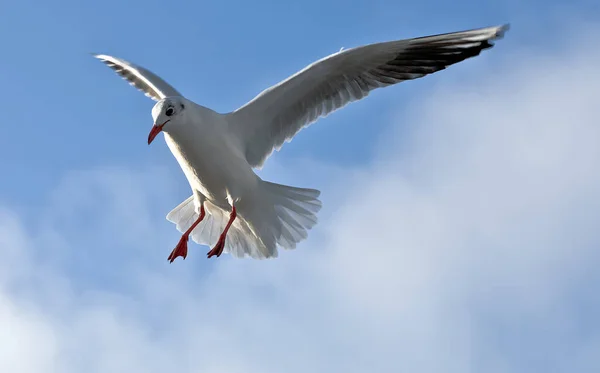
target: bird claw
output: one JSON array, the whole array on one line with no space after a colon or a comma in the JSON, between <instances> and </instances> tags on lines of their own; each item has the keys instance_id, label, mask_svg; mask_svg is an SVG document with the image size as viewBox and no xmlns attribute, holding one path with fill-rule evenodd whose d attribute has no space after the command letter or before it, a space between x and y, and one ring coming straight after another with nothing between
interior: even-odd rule
<instances>
[{"instance_id":1,"label":"bird claw","mask_svg":"<svg viewBox=\"0 0 600 373\"><path fill-rule=\"evenodd\" d=\"M220 256L223 252L225 244L225 237L222 235L219 239L217 243L207 254L207 258L211 258L213 256L220 257Z\"/></svg>"},{"instance_id":2,"label":"bird claw","mask_svg":"<svg viewBox=\"0 0 600 373\"><path fill-rule=\"evenodd\" d=\"M179 242L168 257L168 261L171 263L179 256L183 257L184 261L187 256L187 248L188 236L184 235L183 234Z\"/></svg>"}]
</instances>

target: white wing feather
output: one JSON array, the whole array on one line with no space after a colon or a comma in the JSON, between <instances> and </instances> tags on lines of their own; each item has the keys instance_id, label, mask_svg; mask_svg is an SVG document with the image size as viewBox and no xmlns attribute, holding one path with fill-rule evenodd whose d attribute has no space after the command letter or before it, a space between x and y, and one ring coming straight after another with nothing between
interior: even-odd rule
<instances>
[{"instance_id":1,"label":"white wing feather","mask_svg":"<svg viewBox=\"0 0 600 373\"><path fill-rule=\"evenodd\" d=\"M260 168L274 149L279 150L285 141L289 141L303 128L351 102L362 99L374 89L421 77L441 70L453 64L478 55L483 50L492 46L491 41L502 37L509 25L499 26L374 44L339 51L312 64L294 75L261 93L251 101L237 110L228 114L228 120L244 146L245 157L251 166Z\"/></svg>"},{"instance_id":2,"label":"white wing feather","mask_svg":"<svg viewBox=\"0 0 600 373\"><path fill-rule=\"evenodd\" d=\"M133 86L155 101L158 101L166 97L181 96L181 94L165 81L150 71L140 66L138 66L125 60L111 56L102 54L94 54L92 55L102 61Z\"/></svg>"}]
</instances>

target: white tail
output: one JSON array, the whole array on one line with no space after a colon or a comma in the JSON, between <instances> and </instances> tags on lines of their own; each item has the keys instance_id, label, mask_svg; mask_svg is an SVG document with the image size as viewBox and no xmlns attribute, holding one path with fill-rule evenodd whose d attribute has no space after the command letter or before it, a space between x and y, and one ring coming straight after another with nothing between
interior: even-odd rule
<instances>
[{"instance_id":1,"label":"white tail","mask_svg":"<svg viewBox=\"0 0 600 373\"><path fill-rule=\"evenodd\" d=\"M224 252L228 252L235 257L241 258L246 255L258 259L277 257L278 253L277 248L294 249L297 243L307 238L308 232L317 222L317 213L321 208L320 191L313 189L299 188L263 181L256 197L249 200L238 207L238 216L228 233ZM191 237L196 243L211 246L216 243L229 218L229 213L205 201L206 217L192 232ZM198 217L193 200L191 196L167 214L167 219L175 224L180 233L186 231Z\"/></svg>"}]
</instances>

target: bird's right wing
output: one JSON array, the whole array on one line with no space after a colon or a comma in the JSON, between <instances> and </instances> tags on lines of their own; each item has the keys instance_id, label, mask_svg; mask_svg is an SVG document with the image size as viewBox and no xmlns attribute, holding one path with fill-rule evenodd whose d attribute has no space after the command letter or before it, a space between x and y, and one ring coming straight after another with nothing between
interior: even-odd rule
<instances>
[{"instance_id":1,"label":"bird's right wing","mask_svg":"<svg viewBox=\"0 0 600 373\"><path fill-rule=\"evenodd\" d=\"M181 94L165 81L150 71L140 66L138 66L125 60L111 56L102 54L94 54L93 56L99 59L112 69L119 75L126 80L133 86L155 101L158 101L166 97L177 96L181 96Z\"/></svg>"},{"instance_id":2,"label":"bird's right wing","mask_svg":"<svg viewBox=\"0 0 600 373\"><path fill-rule=\"evenodd\" d=\"M492 47L492 41L502 37L509 25L499 26L374 44L343 50L313 63L294 75L261 93L245 105L228 115L228 120L244 147L243 151L249 164L254 167L260 167L274 149L279 149L285 141L289 141L303 128L351 102L362 99L375 89L422 77L444 69L449 66L479 54L482 50Z\"/></svg>"}]
</instances>

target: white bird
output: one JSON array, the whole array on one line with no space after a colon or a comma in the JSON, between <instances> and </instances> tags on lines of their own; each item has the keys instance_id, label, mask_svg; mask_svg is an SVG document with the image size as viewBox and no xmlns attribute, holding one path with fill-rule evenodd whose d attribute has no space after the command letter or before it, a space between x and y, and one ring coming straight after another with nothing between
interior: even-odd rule
<instances>
[{"instance_id":1,"label":"white bird","mask_svg":"<svg viewBox=\"0 0 600 373\"><path fill-rule=\"evenodd\" d=\"M293 249L317 222L316 214L321 208L318 190L281 185L262 180L252 169L261 167L274 149L279 150L285 141L289 141L303 128L351 102L362 99L375 89L422 77L479 54L483 50L493 46L492 41L502 37L509 25L498 26L410 39L378 43L339 51L312 64L285 80L267 89L239 109L229 113L221 114L188 100L161 78L144 68L115 57L101 54L95 55L130 83L157 102L151 111L154 123L148 138L148 145L161 132L187 179L193 194L166 216L184 234L167 260L172 261L179 256L186 258L188 237L200 244L215 245L206 255L219 257L225 251L236 257L269 258L278 256L278 248Z\"/></svg>"}]
</instances>

